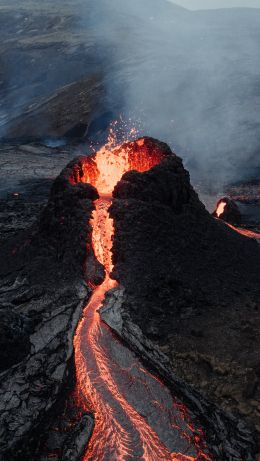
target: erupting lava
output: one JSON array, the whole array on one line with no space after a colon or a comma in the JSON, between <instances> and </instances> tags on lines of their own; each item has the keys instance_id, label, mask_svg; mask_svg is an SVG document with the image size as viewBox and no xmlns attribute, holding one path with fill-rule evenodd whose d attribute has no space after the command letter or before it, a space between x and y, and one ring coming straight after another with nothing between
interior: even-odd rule
<instances>
[{"instance_id":1,"label":"erupting lava","mask_svg":"<svg viewBox=\"0 0 260 461\"><path fill-rule=\"evenodd\" d=\"M144 172L163 159L155 153L153 158L144 155L144 145L141 140L134 146L139 146L140 150L131 152L125 148L110 150L103 148L91 159L86 159L83 179L73 175L73 181L89 181L100 191L100 199L96 201L96 209L93 215L92 224L93 229L92 238L95 255L106 269L106 276L103 284L96 288L84 312L84 316L78 326L74 342L77 377L77 392L81 406L95 414L95 428L83 461L113 461L134 460L157 461L211 461L205 445L202 430L194 428L187 411L181 403L175 401L168 390L160 381L145 370L138 359L112 332L108 326L101 322L97 309L101 306L107 290L116 286L116 282L111 280L109 275L112 269L111 251L112 247L113 224L108 211L112 198L112 191L124 172L134 168Z\"/></svg>"},{"instance_id":2,"label":"erupting lava","mask_svg":"<svg viewBox=\"0 0 260 461\"><path fill-rule=\"evenodd\" d=\"M218 218L223 214L226 207L226 202L223 201L219 203L217 208L216 213Z\"/></svg>"},{"instance_id":3,"label":"erupting lava","mask_svg":"<svg viewBox=\"0 0 260 461\"><path fill-rule=\"evenodd\" d=\"M97 189L99 194L108 196L111 195L115 186L120 180L122 178L123 174L131 170L136 170L140 172L143 172L148 170L162 161L167 156L158 149L153 151L153 155L151 155L151 151L148 149L144 139L140 139L132 143L125 143L120 148L116 147L113 147L113 141L112 141L100 149L94 156L88 157L84 157L82 166L83 176L81 174L78 170L74 170L73 174L70 178L70 182L73 184L80 182L90 183Z\"/></svg>"}]
</instances>

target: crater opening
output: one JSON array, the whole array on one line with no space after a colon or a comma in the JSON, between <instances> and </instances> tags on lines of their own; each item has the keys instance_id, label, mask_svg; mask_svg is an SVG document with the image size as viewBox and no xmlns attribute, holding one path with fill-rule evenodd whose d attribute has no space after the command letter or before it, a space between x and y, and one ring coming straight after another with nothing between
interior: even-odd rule
<instances>
[{"instance_id":1,"label":"crater opening","mask_svg":"<svg viewBox=\"0 0 260 461\"><path fill-rule=\"evenodd\" d=\"M124 143L120 147L114 146L112 138L101 149L91 156L82 158L82 169L75 168L69 180L73 184L80 182L89 183L96 188L100 195L112 196L113 189L120 180L125 172L133 170L140 172L145 172L161 162L165 158L169 155L169 151L154 145L152 139L144 137L132 142Z\"/></svg>"}]
</instances>

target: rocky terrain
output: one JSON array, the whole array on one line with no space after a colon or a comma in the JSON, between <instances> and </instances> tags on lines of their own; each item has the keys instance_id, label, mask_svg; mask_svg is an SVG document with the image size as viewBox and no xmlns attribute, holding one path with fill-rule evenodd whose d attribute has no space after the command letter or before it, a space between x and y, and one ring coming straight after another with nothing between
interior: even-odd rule
<instances>
[{"instance_id":1,"label":"rocky terrain","mask_svg":"<svg viewBox=\"0 0 260 461\"><path fill-rule=\"evenodd\" d=\"M79 410L75 396L71 395L74 383L73 336L84 305L91 294L85 280L99 282L104 275L91 250L88 222L96 192L84 184L72 189L67 181L73 164L54 182L62 169L76 156L89 153L91 142L100 143L108 124L122 113L143 117L143 130L170 142L184 158L202 200L211 213L220 196L231 197L239 207L243 226L259 229L259 62L257 53L259 38L259 11L242 10L192 13L163 1L163 7L158 10L158 1L131 2L124 11L121 0L36 2L31 0L0 2L0 42L0 311L0 395L0 460L11 461L36 458L44 461L51 457L58 461L80 458L93 427L93 416ZM120 297L120 311L115 312L120 328L109 312L103 317L145 360L154 371L160 374L174 392L180 394L204 419L214 451L221 461L238 459L238 453L246 453L244 458L251 461L255 448L252 434L256 432L258 457L260 452L259 359L259 246L210 216L194 191L180 159L174 157L146 173L128 172L116 188L111 212L116 224L114 247L115 276L125 288L111 295Z\"/></svg>"},{"instance_id":2,"label":"rocky terrain","mask_svg":"<svg viewBox=\"0 0 260 461\"><path fill-rule=\"evenodd\" d=\"M1 246L1 288L0 292L1 308L0 392L1 396L0 415L1 438L0 447L0 459L4 461L27 459L34 459L39 449L38 458L44 460L56 454L56 459L79 459L91 434L93 423L92 417L86 413L82 414L75 401L67 400L66 406L67 412L64 408L64 402L72 391L75 383L73 340L75 330L83 309L91 291L88 287L87 282L95 283L102 278L102 269L95 259L91 245L91 229L88 223L93 209L93 201L98 197L96 191L89 185L71 186L68 180L70 164L53 184L47 205L41 212L36 223L15 233L9 229L9 235Z\"/></svg>"},{"instance_id":3,"label":"rocky terrain","mask_svg":"<svg viewBox=\"0 0 260 461\"><path fill-rule=\"evenodd\" d=\"M122 305L124 323L124 316L141 329L143 335L150 340L168 357L175 375L189 383L226 411L244 418L259 435L259 294L260 248L256 241L242 236L228 227L224 222L214 219L206 210L190 184L189 176L178 157L172 156L145 173L131 172L125 174L114 190L114 200L110 212L114 221L115 231L113 251L114 265L113 275L125 289Z\"/></svg>"},{"instance_id":4,"label":"rocky terrain","mask_svg":"<svg viewBox=\"0 0 260 461\"><path fill-rule=\"evenodd\" d=\"M258 401L257 335L258 307L257 281L258 247L255 242L242 237L211 217L190 185L188 173L184 171L180 158L173 156L165 144L146 139L145 149L162 149L169 158L147 173L128 172L116 188L111 212L116 224L114 247L115 275L126 288L121 309L127 326L123 335L133 348L144 356L148 365L164 378L174 392L183 396L198 415L204 414L209 438L217 456L223 456L223 449L229 461L233 449L254 451L252 433L239 421L239 435L233 432L238 420L228 416L217 408L221 403L222 410L247 417L249 424L257 424L256 416ZM104 270L96 263L91 248L88 221L97 194L93 188L82 183L72 186L70 182L76 166L80 177L81 159L69 160L82 149L76 145L53 148L35 144L2 145L2 175L9 180L2 188L1 213L1 350L1 455L4 461L28 458L39 451L38 458L44 460L51 456L56 460L79 459L93 426L93 420L88 413L81 412L71 392L74 384L73 335L84 305L90 294L85 281L101 282ZM54 181L61 165L67 165L61 175ZM221 437L212 442L222 423ZM159 362L166 363L166 371L159 368ZM192 390L182 380L195 386Z\"/></svg>"}]
</instances>

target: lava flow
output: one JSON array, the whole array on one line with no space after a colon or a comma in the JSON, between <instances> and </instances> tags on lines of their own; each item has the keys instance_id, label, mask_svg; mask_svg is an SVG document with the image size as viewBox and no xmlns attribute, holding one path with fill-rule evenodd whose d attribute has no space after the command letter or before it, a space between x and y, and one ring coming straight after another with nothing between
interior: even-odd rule
<instances>
[{"instance_id":1,"label":"lava flow","mask_svg":"<svg viewBox=\"0 0 260 461\"><path fill-rule=\"evenodd\" d=\"M143 159L140 163L131 161L124 150L121 157L117 151L113 162L113 153L103 150L94 157L95 164L91 163L91 174L86 170L85 179L94 178L93 183L101 194L96 206L92 221L92 239L95 255L106 269L106 276L103 284L95 288L91 298L84 311L84 316L78 326L74 342L77 379L77 392L81 406L95 415L95 427L83 461L121 461L125 460L170 461L210 461L201 429L195 428L186 408L172 397L171 393L160 381L145 370L138 359L113 333L109 327L101 321L97 311L101 306L107 291L116 286L116 282L110 279L109 275L112 269L111 248L112 250L113 224L108 211L112 198L112 190L124 172L133 166L140 171L148 169L154 164L159 163L160 159Z\"/></svg>"},{"instance_id":2,"label":"lava flow","mask_svg":"<svg viewBox=\"0 0 260 461\"><path fill-rule=\"evenodd\" d=\"M260 240L260 233L252 230L239 227L236 227L228 223L226 223L229 227L238 233L249 238L258 240L259 242Z\"/></svg>"},{"instance_id":3,"label":"lava flow","mask_svg":"<svg viewBox=\"0 0 260 461\"><path fill-rule=\"evenodd\" d=\"M228 216L232 218L232 214L230 213L233 213L233 219L234 217L234 209L236 213L236 218L238 217L240 213L238 208L234 201L233 201L229 199L223 199L218 202L214 215L216 218L221 219L225 222L225 224L238 233L249 238L255 239L259 241L260 239L260 233L253 230L248 229L232 224L232 221L228 223ZM240 219L235 219L235 222L240 221ZM232 210L231 212L230 202L232 205Z\"/></svg>"}]
</instances>

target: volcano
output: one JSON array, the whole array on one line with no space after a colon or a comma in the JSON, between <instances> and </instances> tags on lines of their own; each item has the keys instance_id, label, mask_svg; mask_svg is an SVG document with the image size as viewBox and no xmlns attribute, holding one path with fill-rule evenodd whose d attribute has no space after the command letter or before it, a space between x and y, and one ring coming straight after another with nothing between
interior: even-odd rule
<instances>
[{"instance_id":1,"label":"volcano","mask_svg":"<svg viewBox=\"0 0 260 461\"><path fill-rule=\"evenodd\" d=\"M39 458L96 460L100 459L191 460L252 460L257 447L250 426L258 424L252 409L246 416L242 410L257 398L257 364L258 350L257 331L252 327L244 331L245 319L249 318L256 326L258 319L259 246L254 240L244 237L207 212L190 183L189 175L181 161L165 143L146 137L119 146L107 145L91 156L81 156L71 161L54 182L47 205L36 224L27 235L16 237L14 254L12 238L5 249L14 255L11 260L2 254L6 290L1 293L2 304L16 315L16 332L23 324L23 338L26 344L23 353L6 362L0 385L1 397L0 417L3 430L0 451L6 461ZM76 396L74 405L78 410L80 423L58 435L63 402L71 395ZM12 347L21 345L21 330L19 335L14 334ZM103 323L97 311L105 301L101 316L110 328ZM229 394L234 388L237 401L231 400ZM222 392L217 387L221 375ZM253 337L255 349L249 347Z\"/></svg>"},{"instance_id":2,"label":"volcano","mask_svg":"<svg viewBox=\"0 0 260 461\"><path fill-rule=\"evenodd\" d=\"M213 214L213 216L223 220L231 224L238 225L241 223L241 214L238 207L234 201L227 197L223 197L225 198L220 199L217 204L216 209Z\"/></svg>"}]
</instances>

